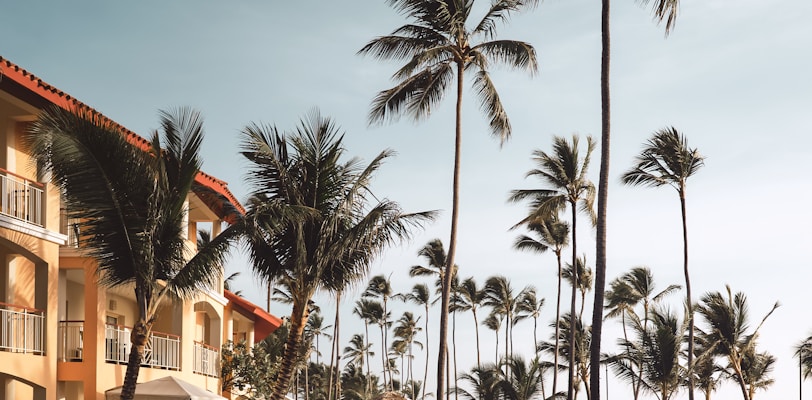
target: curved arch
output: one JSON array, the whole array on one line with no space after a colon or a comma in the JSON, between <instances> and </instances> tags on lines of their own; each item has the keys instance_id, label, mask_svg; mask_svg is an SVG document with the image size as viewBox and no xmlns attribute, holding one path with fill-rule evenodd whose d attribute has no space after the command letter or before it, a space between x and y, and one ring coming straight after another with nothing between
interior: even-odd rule
<instances>
[{"instance_id":1,"label":"curved arch","mask_svg":"<svg viewBox=\"0 0 812 400\"><path fill-rule=\"evenodd\" d=\"M46 388L31 381L12 375L4 373L0 373L0 382L5 383L5 381L10 380L16 381L31 387L33 394L33 398L39 399L40 398L45 398L46 394Z\"/></svg>"},{"instance_id":2,"label":"curved arch","mask_svg":"<svg viewBox=\"0 0 812 400\"><path fill-rule=\"evenodd\" d=\"M26 246L18 243L4 235L0 235L0 249L4 248L8 250L8 255L19 255L31 263L34 268L34 290L33 307L42 310L46 310L48 302L48 263L37 254L28 249L32 248L36 248L37 245ZM1 288L4 295L7 289L6 284L8 277L8 267L9 259L0 260L0 263L5 269L3 278L6 282L0 283Z\"/></svg>"}]
</instances>

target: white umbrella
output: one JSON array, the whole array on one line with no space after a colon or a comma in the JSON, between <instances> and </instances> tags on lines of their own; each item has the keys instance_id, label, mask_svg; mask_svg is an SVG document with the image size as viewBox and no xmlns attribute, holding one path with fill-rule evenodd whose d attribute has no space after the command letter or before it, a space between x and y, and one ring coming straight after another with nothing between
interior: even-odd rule
<instances>
[{"instance_id":1,"label":"white umbrella","mask_svg":"<svg viewBox=\"0 0 812 400\"><path fill-rule=\"evenodd\" d=\"M134 400L212 400L210 399L224 400L225 398L177 378L171 376L136 384ZM122 386L107 390L105 393L105 400L116 400L120 399Z\"/></svg>"}]
</instances>

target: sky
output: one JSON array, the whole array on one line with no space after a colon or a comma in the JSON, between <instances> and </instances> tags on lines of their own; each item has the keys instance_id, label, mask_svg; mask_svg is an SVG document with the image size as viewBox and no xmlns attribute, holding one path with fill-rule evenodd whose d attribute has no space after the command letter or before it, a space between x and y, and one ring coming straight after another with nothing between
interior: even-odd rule
<instances>
[{"instance_id":1,"label":"sky","mask_svg":"<svg viewBox=\"0 0 812 400\"><path fill-rule=\"evenodd\" d=\"M708 291L725 291L725 285L747 294L754 326L777 300L782 304L761 330L760 347L778 357L773 388L757 395L762 399L784 399L798 396L798 370L792 347L812 332L812 319L808 307L812 265L805 253L812 243L812 180L808 163L812 146L812 27L807 20L812 4L805 0L683 0L674 31L667 37L640 2L615 0L612 11L612 137L608 231L608 280L642 264L652 269L659 288L683 283L679 202L675 190L625 187L618 180L653 132L674 125L706 158L704 167L688 182L688 215L692 287L696 298ZM369 160L387 147L398 152L378 173L373 183L374 194L399 202L405 211L441 210L441 217L407 242L386 251L370 268L370 275L390 274L396 292L407 292L418 281L407 277L408 267L423 263L416 251L433 238L449 241L453 152L453 96L448 96L427 120L416 122L408 118L375 127L367 124L369 105L376 93L393 85L390 77L400 64L357 56L356 52L372 38L389 33L407 21L382 0L217 2L204 0L118 2L84 1L0 2L0 55L145 137L158 127L158 109L192 106L205 116L204 170L225 181L240 200L252 190L244 182L247 164L238 154L242 128L254 121L292 130L306 113L316 108L344 129L347 154ZM496 273L509 276L516 291L533 284L547 301L540 322L544 339L555 314L555 261L553 255L535 255L511 250L517 232L508 229L528 212L524 205L506 202L510 190L540 187L540 182L525 178L533 149L550 151L553 136L600 135L600 9L594 0L549 0L499 26L498 37L527 41L536 48L540 68L536 75L494 67L492 76L513 125L513 137L503 145L491 136L473 95L467 96L463 108L463 138L460 228L457 262L462 277L474 276L480 284ZM237 251L227 264L227 273L242 272L236 286L253 302L265 305L264 291L252 274L245 256ZM459 370L474 364L471 316L458 315ZM350 290L342 306L343 339L363 330L350 311L364 283ZM579 223L578 248L594 263L594 230ZM514 334L517 348L529 353L533 323L521 323ZM610 352L619 331L618 322L607 320L603 347ZM629 393L629 387L609 376L609 399ZM716 398L738 398L736 386L728 381ZM328 296L318 297L327 321L335 304ZM492 332L482 329L483 353L494 345ZM598 150L588 175L597 183ZM271 311L280 316L290 312L285 306L275 304ZM681 294L667 301L676 309ZM439 322L432 317L430 329L435 332ZM405 308L396 305L394 319Z\"/></svg>"}]
</instances>

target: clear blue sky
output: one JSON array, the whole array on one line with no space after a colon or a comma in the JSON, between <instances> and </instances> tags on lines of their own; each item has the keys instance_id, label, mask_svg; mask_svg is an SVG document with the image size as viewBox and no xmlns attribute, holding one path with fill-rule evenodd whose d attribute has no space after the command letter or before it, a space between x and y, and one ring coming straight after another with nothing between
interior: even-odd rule
<instances>
[{"instance_id":1,"label":"clear blue sky","mask_svg":"<svg viewBox=\"0 0 812 400\"><path fill-rule=\"evenodd\" d=\"M608 256L610 280L637 264L651 267L660 286L682 282L678 196L672 189L627 188L616 182L653 131L673 124L707 157L706 166L689 182L688 201L692 276L696 294L723 289L725 284L748 294L754 323L778 299L783 305L762 329L761 346L777 356L776 383L761 399L784 399L798 396L797 367L790 347L812 332L808 303L812 264L806 253L812 244L812 179L808 162L812 149L812 26L808 22L812 4L805 0L683 0L675 31L666 39L647 10L631 0L613 1L612 92L613 126ZM396 291L408 291L415 281L406 278L407 267L419 263L415 251L436 236L448 242L453 134L453 99L448 97L429 120L419 123L408 120L372 128L365 125L369 103L377 91L392 86L389 77L398 65L361 58L354 53L374 36L386 34L405 22L381 0L315 1L145 1L134 2L74 1L4 2L0 16L0 54L143 136L157 127L157 109L190 105L206 115L205 171L229 182L233 192L243 200L250 189L243 184L245 162L237 155L240 129L253 120L291 129L306 112L316 106L345 129L348 154L368 159L387 147L399 154L384 166L373 185L377 195L399 201L407 211L442 209L444 216L408 244L391 250L374 265L370 274L392 273ZM554 316L554 256L535 256L510 250L516 232L507 231L526 212L524 206L505 203L510 190L538 185L524 178L532 149L550 149L552 135L599 134L599 10L596 2L581 0L547 0L532 12L514 17L499 37L530 41L538 51L541 71L533 79L515 71L497 69L493 76L514 126L514 138L502 147L487 135L487 126L474 101L465 102L462 201L458 262L463 277L473 275L481 282L496 272L510 276L517 290L532 283L548 301L542 317L545 326ZM240 284L250 300L264 305L264 291L254 283L243 256L236 255L227 271L244 271ZM470 350L473 343L470 315L459 315L459 347ZM584 227L578 244L594 261L594 234ZM518 326L515 341L529 347L533 323ZM738 398L735 386L727 382L717 398ZM612 380L609 398L616 398L628 388ZM346 339L363 328L347 321L342 336ZM610 320L605 344L612 345L618 324ZM471 351L461 351L460 370L474 361ZM483 329L483 351L493 348L492 333ZM333 309L329 299L320 300L323 310ZM597 181L598 161L590 169ZM273 308L278 315L289 312L282 307ZM354 318L345 311L344 322Z\"/></svg>"}]
</instances>

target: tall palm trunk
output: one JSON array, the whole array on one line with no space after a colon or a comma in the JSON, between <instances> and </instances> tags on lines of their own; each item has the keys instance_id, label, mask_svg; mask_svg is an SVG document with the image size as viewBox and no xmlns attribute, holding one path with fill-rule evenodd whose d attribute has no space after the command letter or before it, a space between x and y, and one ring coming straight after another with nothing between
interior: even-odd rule
<instances>
[{"instance_id":1,"label":"tall palm trunk","mask_svg":"<svg viewBox=\"0 0 812 400\"><path fill-rule=\"evenodd\" d=\"M370 348L369 341L369 337L368 324L367 320L364 320L365 330L365 350L366 366L367 370L366 373L366 377L365 394L368 396L371 390L371 375L370 371L369 348Z\"/></svg>"},{"instance_id":2,"label":"tall palm trunk","mask_svg":"<svg viewBox=\"0 0 812 400\"><path fill-rule=\"evenodd\" d=\"M123 386L122 387L121 398L129 400L133 399L138 376L142 362L145 348L148 340L151 324L147 324L142 318L133 326L130 337L131 343L131 347Z\"/></svg>"},{"instance_id":3,"label":"tall palm trunk","mask_svg":"<svg viewBox=\"0 0 812 400\"><path fill-rule=\"evenodd\" d=\"M559 371L559 360L558 362L560 347L560 340L559 336L560 332L560 314L561 304L562 282L562 266L561 251L559 248L556 252L558 267L558 278L557 297L556 310L555 329L554 360L554 371L552 389L552 393L554 396L557 392L557 383Z\"/></svg>"},{"instance_id":4,"label":"tall palm trunk","mask_svg":"<svg viewBox=\"0 0 812 400\"><path fill-rule=\"evenodd\" d=\"M381 345L382 350L381 352L382 370L382 374L384 391L388 391L388 384L386 370L387 372L387 364L388 364L386 347L383 343L384 333L384 324L379 324L381 332L381 336L382 340Z\"/></svg>"},{"instance_id":5,"label":"tall palm trunk","mask_svg":"<svg viewBox=\"0 0 812 400\"><path fill-rule=\"evenodd\" d=\"M570 205L572 213L572 219L573 223L572 230L572 291L571 296L570 319L569 346L569 362L568 375L569 387L567 393L567 400L574 400L576 366L575 361L576 339L575 331L576 329L576 306L578 274L577 261L576 223L577 214L576 201L570 201Z\"/></svg>"},{"instance_id":6,"label":"tall palm trunk","mask_svg":"<svg viewBox=\"0 0 812 400\"><path fill-rule=\"evenodd\" d=\"M680 183L679 197L680 197L684 247L683 251L684 263L684 273L686 289L686 301L688 317L688 354L687 361L688 367L689 399L693 400L693 395L695 383L693 371L694 343L694 318L693 305L688 265L688 243L685 184L683 180Z\"/></svg>"},{"instance_id":7,"label":"tall palm trunk","mask_svg":"<svg viewBox=\"0 0 812 400\"><path fill-rule=\"evenodd\" d=\"M425 333L426 337L425 344L425 351L426 357L424 373L424 378L422 384L422 400L425 400L426 394L429 357L429 305L427 302L425 305L425 313L426 317L425 324Z\"/></svg>"},{"instance_id":8,"label":"tall palm trunk","mask_svg":"<svg viewBox=\"0 0 812 400\"><path fill-rule=\"evenodd\" d=\"M458 379L457 366L456 338L456 310L452 316L452 335L453 357L453 362L455 386ZM456 389L454 392L454 398L458 400L458 392ZM450 381L449 386L450 388Z\"/></svg>"},{"instance_id":9,"label":"tall palm trunk","mask_svg":"<svg viewBox=\"0 0 812 400\"><path fill-rule=\"evenodd\" d=\"M339 325L340 319L339 307L342 293L339 290L336 294L336 303L335 316L333 328L333 336L331 352L330 370L328 383L329 387L328 392L328 400L332 398L333 387L335 386L336 392L335 399L340 399L340 390L341 388L340 375L337 371L340 357Z\"/></svg>"},{"instance_id":10,"label":"tall palm trunk","mask_svg":"<svg viewBox=\"0 0 812 400\"><path fill-rule=\"evenodd\" d=\"M286 341L284 353L272 394L271 400L285 400L285 397L290 387L292 375L296 361L298 358L298 350L309 313L307 306L308 301L296 301L295 299L290 319L291 325L289 335Z\"/></svg>"},{"instance_id":11,"label":"tall palm trunk","mask_svg":"<svg viewBox=\"0 0 812 400\"><path fill-rule=\"evenodd\" d=\"M601 47L602 51L601 68L601 158L597 199L598 203L596 235L596 264L594 285L595 289L592 320L592 337L590 345L590 368L591 372L590 381L592 387L600 388L600 361L604 302L606 278L607 216L607 210L610 156L610 11L610 0L602 0L601 23ZM593 400L600 400L600 389L594 392Z\"/></svg>"},{"instance_id":12,"label":"tall palm trunk","mask_svg":"<svg viewBox=\"0 0 812 400\"><path fill-rule=\"evenodd\" d=\"M142 283L136 283L135 295L138 307L139 317L137 321L134 325L130 335L131 345L130 353L128 359L128 363L122 388L121 399L131 400L134 397L136 384L143 358L144 352L150 333L152 325L146 317L149 309L148 302L150 290L147 286Z\"/></svg>"},{"instance_id":13,"label":"tall palm trunk","mask_svg":"<svg viewBox=\"0 0 812 400\"><path fill-rule=\"evenodd\" d=\"M462 135L461 126L461 115L464 74L464 63L457 61L457 88L456 111L455 146L454 170L453 177L451 230L443 283L442 292L438 357L437 386L437 399L442 398L446 386L444 370L446 362L448 321L448 314L454 262L456 250L457 226L459 211L459 203L461 144Z\"/></svg>"},{"instance_id":14,"label":"tall palm trunk","mask_svg":"<svg viewBox=\"0 0 812 400\"><path fill-rule=\"evenodd\" d=\"M481 367L480 346L480 341L478 325L478 320L476 310L475 308L472 308L472 312L474 321L475 329L476 340L477 352L477 367L479 368Z\"/></svg>"}]
</instances>

